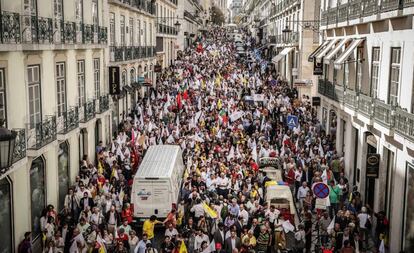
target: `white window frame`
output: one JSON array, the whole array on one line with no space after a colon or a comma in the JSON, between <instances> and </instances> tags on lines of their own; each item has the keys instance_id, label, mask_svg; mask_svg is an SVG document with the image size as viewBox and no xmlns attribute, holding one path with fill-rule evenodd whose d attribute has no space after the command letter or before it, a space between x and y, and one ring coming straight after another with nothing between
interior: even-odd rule
<instances>
[{"instance_id":1,"label":"white window frame","mask_svg":"<svg viewBox=\"0 0 414 253\"><path fill-rule=\"evenodd\" d=\"M116 36L115 21L115 13L111 12L110 15L110 45L113 46L115 45Z\"/></svg>"},{"instance_id":2,"label":"white window frame","mask_svg":"<svg viewBox=\"0 0 414 253\"><path fill-rule=\"evenodd\" d=\"M58 117L61 117L66 110L66 66L65 62L57 62L56 65L56 71L55 76L56 74L57 102L57 107Z\"/></svg>"},{"instance_id":3,"label":"white window frame","mask_svg":"<svg viewBox=\"0 0 414 253\"><path fill-rule=\"evenodd\" d=\"M399 102L399 95L401 68L401 48L399 47L394 47L392 48L391 49L391 60L389 76L388 100L388 103L393 105L397 105ZM395 94L391 94L392 90L395 90ZM395 75L392 73L396 73ZM394 79L392 78L396 78L396 80Z\"/></svg>"},{"instance_id":4,"label":"white window frame","mask_svg":"<svg viewBox=\"0 0 414 253\"><path fill-rule=\"evenodd\" d=\"M85 75L85 60L78 60L77 63L77 75L78 93L78 102L80 107L84 105L86 102L86 98Z\"/></svg>"},{"instance_id":5,"label":"white window frame","mask_svg":"<svg viewBox=\"0 0 414 253\"><path fill-rule=\"evenodd\" d=\"M129 20L129 40L130 46L133 46L135 42L135 35L134 20L135 19L131 18Z\"/></svg>"},{"instance_id":6,"label":"white window frame","mask_svg":"<svg viewBox=\"0 0 414 253\"><path fill-rule=\"evenodd\" d=\"M124 15L120 15L120 40L121 46L125 46L126 44L126 40L125 33L126 35L125 22L125 17Z\"/></svg>"},{"instance_id":7,"label":"white window frame","mask_svg":"<svg viewBox=\"0 0 414 253\"><path fill-rule=\"evenodd\" d=\"M75 0L75 18L77 22L83 22L83 0Z\"/></svg>"},{"instance_id":8,"label":"white window frame","mask_svg":"<svg viewBox=\"0 0 414 253\"><path fill-rule=\"evenodd\" d=\"M100 58L95 58L93 59L94 73L94 79L95 97L97 99L99 99L100 95Z\"/></svg>"},{"instance_id":9,"label":"white window frame","mask_svg":"<svg viewBox=\"0 0 414 253\"><path fill-rule=\"evenodd\" d=\"M378 91L380 67L380 55L381 51L380 47L373 47L372 50L371 72L371 84L370 93L371 97L376 98L378 97Z\"/></svg>"},{"instance_id":10,"label":"white window frame","mask_svg":"<svg viewBox=\"0 0 414 253\"><path fill-rule=\"evenodd\" d=\"M92 21L93 25L98 26L99 24L99 17L98 13L99 11L98 0L92 0L92 11L91 9L92 15Z\"/></svg>"},{"instance_id":11,"label":"white window frame","mask_svg":"<svg viewBox=\"0 0 414 253\"><path fill-rule=\"evenodd\" d=\"M4 125L3 127L7 127L7 113L6 86L6 81L5 74L6 76L5 68L0 68L0 119L1 119L5 120Z\"/></svg>"},{"instance_id":12,"label":"white window frame","mask_svg":"<svg viewBox=\"0 0 414 253\"><path fill-rule=\"evenodd\" d=\"M362 56L363 52L361 47L360 47L356 49L357 56L356 65L357 65L356 72L356 89L359 93L362 89L363 71L362 66L363 68L362 61Z\"/></svg>"},{"instance_id":13,"label":"white window frame","mask_svg":"<svg viewBox=\"0 0 414 253\"><path fill-rule=\"evenodd\" d=\"M41 88L40 65L28 65L27 68L28 91L29 113L29 121L31 129L35 128L36 124L42 122L41 111L42 111L41 106Z\"/></svg>"}]
</instances>

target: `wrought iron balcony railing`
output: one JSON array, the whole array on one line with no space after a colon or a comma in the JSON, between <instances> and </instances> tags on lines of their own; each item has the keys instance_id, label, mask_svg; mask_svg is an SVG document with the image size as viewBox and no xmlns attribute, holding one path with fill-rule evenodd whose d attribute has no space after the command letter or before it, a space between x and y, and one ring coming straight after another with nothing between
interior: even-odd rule
<instances>
[{"instance_id":1,"label":"wrought iron balcony railing","mask_svg":"<svg viewBox=\"0 0 414 253\"><path fill-rule=\"evenodd\" d=\"M1 21L1 43L20 43L21 41L20 17L19 13L7 12L8 11L3 11L2 10L0 19Z\"/></svg>"},{"instance_id":2,"label":"wrought iron balcony railing","mask_svg":"<svg viewBox=\"0 0 414 253\"><path fill-rule=\"evenodd\" d=\"M178 34L176 28L174 27L169 26L164 24L158 23L157 30L158 33L172 35L176 35Z\"/></svg>"},{"instance_id":3,"label":"wrought iron balcony railing","mask_svg":"<svg viewBox=\"0 0 414 253\"><path fill-rule=\"evenodd\" d=\"M59 132L60 134L64 134L68 133L73 130L79 127L79 110L77 106L76 106L68 109L67 111L63 112L62 119L63 117L63 125L60 131Z\"/></svg>"},{"instance_id":4,"label":"wrought iron balcony railing","mask_svg":"<svg viewBox=\"0 0 414 253\"><path fill-rule=\"evenodd\" d=\"M153 15L155 14L155 3L149 0L112 0L113 2L117 2L128 5L131 7L141 10Z\"/></svg>"},{"instance_id":5,"label":"wrought iron balcony railing","mask_svg":"<svg viewBox=\"0 0 414 253\"><path fill-rule=\"evenodd\" d=\"M322 11L321 20L322 25L326 25L335 24L359 18L377 14L381 12L387 12L404 8L414 6L414 0L351 0L346 3L338 5L338 6Z\"/></svg>"},{"instance_id":6,"label":"wrought iron balcony railing","mask_svg":"<svg viewBox=\"0 0 414 253\"><path fill-rule=\"evenodd\" d=\"M28 149L39 149L48 144L56 140L57 129L56 124L56 116L52 115L54 116L48 116L42 121L34 124L30 123L28 129L27 141Z\"/></svg>"},{"instance_id":7,"label":"wrought iron balcony railing","mask_svg":"<svg viewBox=\"0 0 414 253\"><path fill-rule=\"evenodd\" d=\"M108 110L109 110L109 97L106 93L106 95L103 95L99 97L99 109L98 113L103 113Z\"/></svg>"},{"instance_id":8,"label":"wrought iron balcony railing","mask_svg":"<svg viewBox=\"0 0 414 253\"><path fill-rule=\"evenodd\" d=\"M15 146L13 154L13 163L14 163L26 157L26 148L27 150L26 143L26 129L13 129L17 134L15 141Z\"/></svg>"},{"instance_id":9,"label":"wrought iron balcony railing","mask_svg":"<svg viewBox=\"0 0 414 253\"><path fill-rule=\"evenodd\" d=\"M89 121L95 117L96 113L95 103L95 99L92 99L84 104L82 108L83 110L83 117L81 120L82 123L85 123Z\"/></svg>"},{"instance_id":10,"label":"wrought iron balcony railing","mask_svg":"<svg viewBox=\"0 0 414 253\"><path fill-rule=\"evenodd\" d=\"M17 13L2 11L0 14L0 41L2 44L15 43L46 44L60 44L64 43L69 44L92 44L107 44L107 28L95 25L91 25L83 23L78 23L56 19L49 18L32 15L21 15Z\"/></svg>"},{"instance_id":11,"label":"wrought iron balcony railing","mask_svg":"<svg viewBox=\"0 0 414 253\"><path fill-rule=\"evenodd\" d=\"M113 62L119 62L133 60L145 58L150 57L154 57L155 55L155 47L151 46L128 46L130 47L124 46L110 46L110 61Z\"/></svg>"},{"instance_id":12,"label":"wrought iron balcony railing","mask_svg":"<svg viewBox=\"0 0 414 253\"><path fill-rule=\"evenodd\" d=\"M395 111L395 126L396 131L412 140L414 140L414 114L410 113L409 113L401 108L397 107Z\"/></svg>"}]
</instances>

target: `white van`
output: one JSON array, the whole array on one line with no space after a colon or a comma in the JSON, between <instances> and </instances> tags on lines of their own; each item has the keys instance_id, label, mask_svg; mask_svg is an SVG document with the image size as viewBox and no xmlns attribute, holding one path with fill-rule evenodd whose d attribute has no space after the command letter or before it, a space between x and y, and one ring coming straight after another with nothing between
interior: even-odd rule
<instances>
[{"instance_id":1,"label":"white van","mask_svg":"<svg viewBox=\"0 0 414 253\"><path fill-rule=\"evenodd\" d=\"M184 170L184 166L181 148L177 145L155 145L149 147L137 172L135 175L131 194L131 198L134 208L134 217L139 223L153 215L157 216L157 218L165 218L172 208L177 208Z\"/></svg>"}]
</instances>

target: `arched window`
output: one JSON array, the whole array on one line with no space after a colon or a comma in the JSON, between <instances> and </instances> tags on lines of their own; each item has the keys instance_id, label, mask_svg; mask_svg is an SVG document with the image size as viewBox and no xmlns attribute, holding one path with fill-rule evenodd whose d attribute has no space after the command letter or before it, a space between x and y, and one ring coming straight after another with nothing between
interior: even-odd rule
<instances>
[{"instance_id":1,"label":"arched window","mask_svg":"<svg viewBox=\"0 0 414 253\"><path fill-rule=\"evenodd\" d=\"M58 172L59 194L59 201L58 210L62 210L64 207L64 200L69 188L69 146L67 142L64 142L59 145L58 158Z\"/></svg>"},{"instance_id":2,"label":"arched window","mask_svg":"<svg viewBox=\"0 0 414 253\"><path fill-rule=\"evenodd\" d=\"M45 184L45 163L43 157L38 157L32 161L32 164L30 170L30 186L31 208L31 213L32 235L33 240L41 234L40 219L42 215L42 212L46 205L46 198L45 191L46 193Z\"/></svg>"},{"instance_id":3,"label":"arched window","mask_svg":"<svg viewBox=\"0 0 414 253\"><path fill-rule=\"evenodd\" d=\"M132 68L130 71L130 84L132 84L132 83L136 82L136 73L135 68Z\"/></svg>"},{"instance_id":4,"label":"arched window","mask_svg":"<svg viewBox=\"0 0 414 253\"><path fill-rule=\"evenodd\" d=\"M0 225L1 223L0 229L0 233L2 237L0 245L0 252L13 252L12 221L13 220L12 215L12 204L11 185L7 178L0 179Z\"/></svg>"}]
</instances>

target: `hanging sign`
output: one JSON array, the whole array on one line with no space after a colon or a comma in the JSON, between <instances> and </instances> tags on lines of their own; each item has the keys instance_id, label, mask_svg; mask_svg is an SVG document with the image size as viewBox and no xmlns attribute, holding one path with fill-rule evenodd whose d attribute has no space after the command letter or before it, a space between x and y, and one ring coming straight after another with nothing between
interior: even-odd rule
<instances>
[{"instance_id":1,"label":"hanging sign","mask_svg":"<svg viewBox=\"0 0 414 253\"><path fill-rule=\"evenodd\" d=\"M109 93L112 95L119 95L121 90L120 87L120 67L116 66L112 66L110 67L109 68Z\"/></svg>"},{"instance_id":2,"label":"hanging sign","mask_svg":"<svg viewBox=\"0 0 414 253\"><path fill-rule=\"evenodd\" d=\"M380 155L379 154L375 154L369 153L368 155L367 153L366 166L366 176L369 177L374 178L378 178L379 174Z\"/></svg>"}]
</instances>

